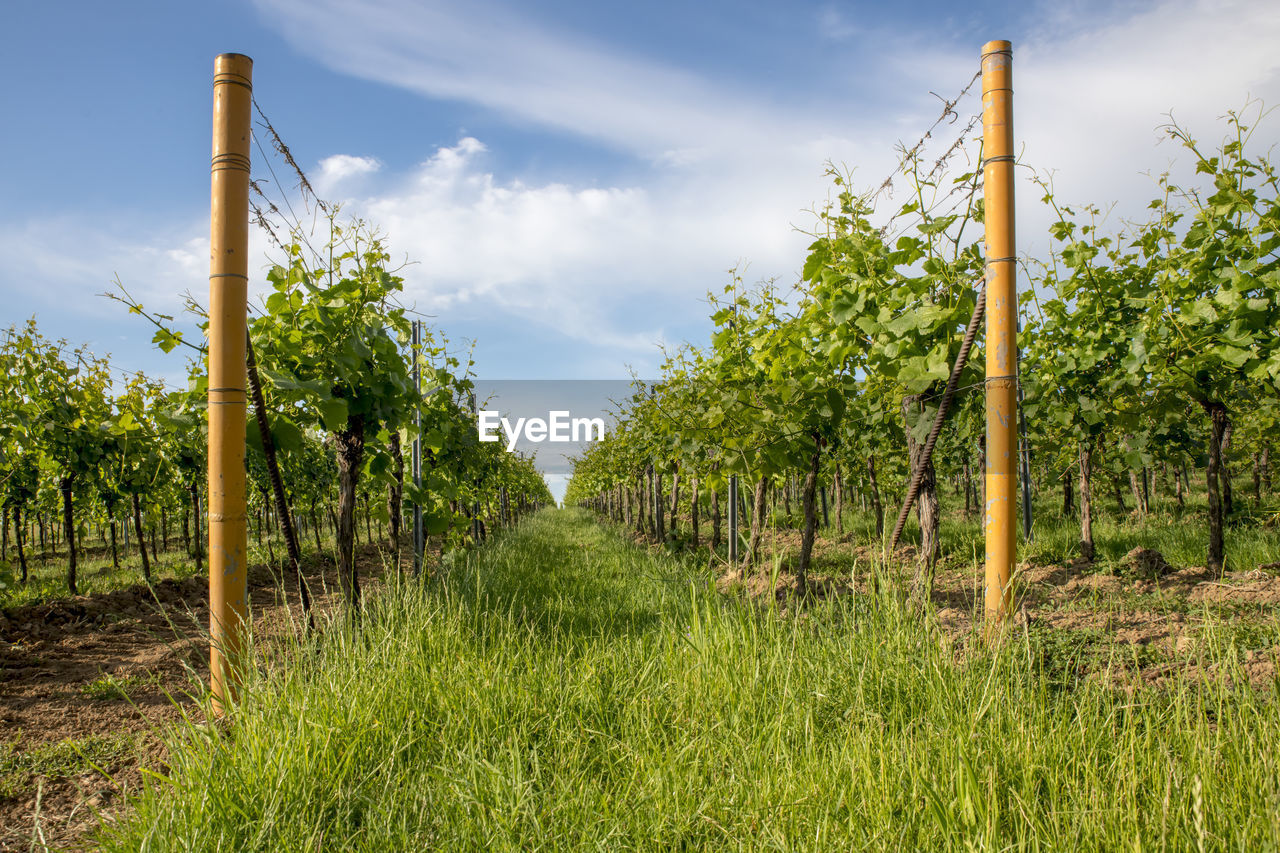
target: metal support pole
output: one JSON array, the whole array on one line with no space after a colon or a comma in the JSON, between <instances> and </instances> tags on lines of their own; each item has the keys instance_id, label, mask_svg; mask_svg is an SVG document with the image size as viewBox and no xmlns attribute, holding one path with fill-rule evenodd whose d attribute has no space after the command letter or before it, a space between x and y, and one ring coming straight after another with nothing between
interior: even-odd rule
<instances>
[{"instance_id":1,"label":"metal support pole","mask_svg":"<svg viewBox=\"0 0 1280 853\"><path fill-rule=\"evenodd\" d=\"M210 684L218 714L234 700L245 624L247 619L246 440L246 375L248 239L252 82L252 59L238 54L220 54L215 61L211 179L211 220L208 382L208 483L210 599Z\"/></svg>"},{"instance_id":2,"label":"metal support pole","mask_svg":"<svg viewBox=\"0 0 1280 853\"><path fill-rule=\"evenodd\" d=\"M412 475L416 493L421 491L421 377L420 358L421 336L421 321L414 320L412 326L413 376L417 400L414 413L414 436L412 444ZM415 495L413 508L414 576L420 575L423 566L424 550L424 531L422 521L422 508Z\"/></svg>"},{"instance_id":3,"label":"metal support pole","mask_svg":"<svg viewBox=\"0 0 1280 853\"><path fill-rule=\"evenodd\" d=\"M1017 307L1014 214L1014 164L1012 114L1012 43L1003 40L988 42L982 49L984 186L987 300L986 369L987 470L984 525L985 543L985 612L992 626L1011 616L1013 609L1011 578L1016 556L1016 512L1017 392L1016 362L1018 349L1016 329Z\"/></svg>"},{"instance_id":4,"label":"metal support pole","mask_svg":"<svg viewBox=\"0 0 1280 853\"><path fill-rule=\"evenodd\" d=\"M480 520L480 503L478 499L472 503L472 533L473 543L479 544L480 540L481 521ZM478 422L478 408L476 395L472 392L469 396L469 401L472 417ZM477 481L475 486L479 487L479 482Z\"/></svg>"},{"instance_id":5,"label":"metal support pole","mask_svg":"<svg viewBox=\"0 0 1280 853\"><path fill-rule=\"evenodd\" d=\"M729 560L731 564L736 564L738 560L739 541L738 530L739 525L738 504L739 481L737 475L732 475L729 480L728 509L728 528Z\"/></svg>"}]
</instances>

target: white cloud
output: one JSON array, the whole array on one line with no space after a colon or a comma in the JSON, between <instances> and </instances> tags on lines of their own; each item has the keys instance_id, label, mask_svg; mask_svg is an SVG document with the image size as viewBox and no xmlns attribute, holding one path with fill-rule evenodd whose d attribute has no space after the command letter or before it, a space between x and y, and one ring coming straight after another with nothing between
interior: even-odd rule
<instances>
[{"instance_id":1,"label":"white cloud","mask_svg":"<svg viewBox=\"0 0 1280 853\"><path fill-rule=\"evenodd\" d=\"M1220 117L1255 97L1273 106L1280 103L1280 5L1271 0L1165 0L1149 3L1054 2L1041 3L1033 16L1037 27L1014 43L1014 139L1026 165L1053 175L1060 203L1115 205L1111 222L1145 219L1147 202L1158 194L1155 177L1173 166L1175 176L1189 178L1191 163L1186 151L1164 139L1158 129L1171 114L1205 145L1216 146L1227 131ZM902 87L926 88L948 96L977 71L979 44L962 52L930 41L930 35L925 31L883 44L881 57L866 57L869 65L885 62L903 75ZM1042 193L1024 170L1018 189L1018 240L1021 251L1044 252L1049 213L1040 202ZM878 114L902 138L914 139L921 130L919 116L903 111ZM1280 116L1271 117L1255 141L1260 152L1280 141ZM964 116L981 108L972 102L960 109Z\"/></svg>"},{"instance_id":2,"label":"white cloud","mask_svg":"<svg viewBox=\"0 0 1280 853\"><path fill-rule=\"evenodd\" d=\"M337 190L348 179L367 175L377 172L381 167L380 161L372 157L355 156L346 154L337 154L322 159L319 164L319 171L314 182L317 192L323 197Z\"/></svg>"},{"instance_id":3,"label":"white cloud","mask_svg":"<svg viewBox=\"0 0 1280 853\"><path fill-rule=\"evenodd\" d=\"M410 297L424 310L447 313L474 304L556 330L567 338L607 345L627 353L650 353L663 333L660 317L684 311L706 312L697 300L726 281L725 269L745 257L761 275L784 275L800 265L808 238L791 230L790 221L806 219L799 207L821 189L820 175L807 158L779 157L782 171L772 170L779 186L770 186L769 178L745 183L730 174L700 174L692 180L659 180L644 186L595 187L553 183L531 184L487 171L480 160L484 145L466 137L455 146L440 148L414 171L393 182L399 188L374 197L340 199L346 212L377 224L393 247L418 263L403 270ZM618 324L615 307L642 294L647 305Z\"/></svg>"},{"instance_id":4,"label":"white cloud","mask_svg":"<svg viewBox=\"0 0 1280 853\"><path fill-rule=\"evenodd\" d=\"M95 296L112 288L112 280L118 275L126 288L150 308L168 312L180 306L182 292L207 287L209 264L208 238L194 236L208 229L207 223L151 230L141 233L119 226L108 232L98 222L78 217L62 217L29 222L25 226L0 232L0 276L9 281L27 280L41 283L27 295L60 311L100 315L108 304Z\"/></svg>"},{"instance_id":5,"label":"white cloud","mask_svg":"<svg viewBox=\"0 0 1280 853\"><path fill-rule=\"evenodd\" d=\"M259 5L300 48L349 73L430 95L473 102L520 120L530 120L627 150L702 186L685 192L686 201L714 206L722 191L754 208L772 204L790 216L825 192L812 177L827 157L857 164L859 180L872 185L890 165L893 142L917 137L937 112L928 90L950 96L977 71L977 45L960 52L924 24L899 33L862 33L831 3L815 13L820 30L841 38L860 37L845 91L831 91L831 98L769 103L754 94L531 20L520 6L485 0L463 5L362 0L354 11L346 0L259 0ZM1280 62L1280 6L1271 0L1168 0L1150 4L1043 4L1037 30L1015 46L1016 129L1030 164L1058 171L1062 191L1071 199L1120 200L1123 207L1140 207L1152 185L1140 172L1161 169L1176 152L1169 146L1156 150L1154 128L1170 108L1204 134L1217 134L1210 120L1251 94L1276 100ZM895 106L862 111L872 80L878 87L889 81L903 95ZM794 83L810 94L828 83ZM1040 196L1028 184L1021 197L1029 203ZM975 97L960 106L971 112L979 108Z\"/></svg>"},{"instance_id":6,"label":"white cloud","mask_svg":"<svg viewBox=\"0 0 1280 853\"><path fill-rule=\"evenodd\" d=\"M168 225L126 220L104 228L99 220L79 215L29 221L20 228L0 229L0 282L38 282L38 286L19 290L27 309L69 319L74 327L90 321L93 332L79 333L81 337L95 336L118 321L130 335L149 340L154 329L101 295L115 290L116 278L146 310L175 316L178 327L188 335L199 335L194 319L182 314L188 294L201 306L208 303L210 258L207 220L195 219ZM250 228L250 279L265 289L265 270L270 264L268 239L259 229ZM251 284L251 298L255 298L255 286Z\"/></svg>"},{"instance_id":7,"label":"white cloud","mask_svg":"<svg viewBox=\"0 0 1280 853\"><path fill-rule=\"evenodd\" d=\"M346 73L440 98L476 103L510 117L534 122L601 141L615 148L658 161L691 139L724 152L757 138L785 138L812 118L799 110L762 104L749 93L709 82L693 73L629 54L616 45L595 43L584 36L553 30L529 18L522 6L488 0L473 0L465 4L400 0L258 0L258 6L297 48Z\"/></svg>"},{"instance_id":8,"label":"white cloud","mask_svg":"<svg viewBox=\"0 0 1280 853\"><path fill-rule=\"evenodd\" d=\"M1157 191L1154 181L1142 172L1161 173L1173 159L1189 165L1187 154L1169 143L1158 147L1158 128L1170 112L1203 142L1216 146L1226 129L1218 119L1228 110L1243 107L1247 97L1259 97L1274 105L1280 98L1280 4L1253 0L1167 0L1122 20L1079 32L1064 41L1044 32L1019 49L1015 58L1016 126L1019 139L1025 142L1027 159L1035 165L1056 170L1058 191L1065 201L1119 202L1121 212L1134 217ZM1280 139L1274 119L1269 127L1270 140Z\"/></svg>"},{"instance_id":9,"label":"white cloud","mask_svg":"<svg viewBox=\"0 0 1280 853\"><path fill-rule=\"evenodd\" d=\"M259 0L259 5L298 47L341 70L420 93L478 104L518 123L531 122L610 145L646 166L611 184L591 174L553 183L495 170L483 141L470 137L429 152L416 168L388 175L374 137L366 150L325 157L313 171L319 189L383 229L393 252L418 262L404 270L410 298L448 329L457 316L535 326L616 351L618 363L652 353L654 342L705 318L704 293L725 283L727 267L748 261L748 280L777 276L787 285L802 264L808 238L791 228L814 223L806 209L823 201L832 189L821 173L826 158L856 166L855 184L873 187L893 165L895 140L914 141L939 112L930 90L950 97L977 71L979 44L960 50L930 33L880 38L850 33L861 49L827 79L825 100L800 98L782 107L739 89L532 22L514 7L486 0L465 4L319 0ZM1155 185L1141 172L1161 169L1181 151L1156 144L1155 127L1170 108L1201 138L1215 141L1222 131L1215 118L1251 94L1275 103L1280 95L1280 7L1271 0L1167 0L1159 3L1048 23L1015 45L1015 130L1030 165L1055 170L1063 201L1118 202L1122 215L1139 216ZM101 291L114 269L148 301L173 309L182 290L204 291L207 271L206 223L194 217L187 227L107 235L87 222L39 223L0 236L11 282L21 269L38 274L53 298L84 304L75 294ZM1042 247L1045 220L1033 185L1019 186L1019 241L1023 249ZM961 122L940 127L928 150L932 155L948 143ZM869 81L900 98L893 107L871 102ZM1276 118L1267 126L1261 147L1278 139ZM975 95L958 107L964 117L980 108Z\"/></svg>"},{"instance_id":10,"label":"white cloud","mask_svg":"<svg viewBox=\"0 0 1280 853\"><path fill-rule=\"evenodd\" d=\"M558 504L563 502L566 493L570 475L564 474L558 474L544 473L543 478L547 485L550 492Z\"/></svg>"}]
</instances>

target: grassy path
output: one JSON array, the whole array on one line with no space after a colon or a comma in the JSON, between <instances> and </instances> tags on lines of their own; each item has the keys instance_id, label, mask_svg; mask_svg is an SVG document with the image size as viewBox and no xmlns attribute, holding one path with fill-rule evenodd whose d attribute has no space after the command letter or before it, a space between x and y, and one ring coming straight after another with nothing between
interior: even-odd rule
<instances>
[{"instance_id":1,"label":"grassy path","mask_svg":"<svg viewBox=\"0 0 1280 853\"><path fill-rule=\"evenodd\" d=\"M998 654L959 651L888 599L832 602L796 618L714 594L697 570L631 546L574 511L546 512L447 570L445 581L424 591L391 588L372 602L359 638L334 632L294 660L257 678L230 731L218 737L195 727L177 732L170 781L159 781L107 843L117 850L574 850L1279 849L1280 837L1280 712L1274 695L1200 682L1173 691L1124 693L1100 679L1078 681L1062 652L1013 638Z\"/></svg>"}]
</instances>

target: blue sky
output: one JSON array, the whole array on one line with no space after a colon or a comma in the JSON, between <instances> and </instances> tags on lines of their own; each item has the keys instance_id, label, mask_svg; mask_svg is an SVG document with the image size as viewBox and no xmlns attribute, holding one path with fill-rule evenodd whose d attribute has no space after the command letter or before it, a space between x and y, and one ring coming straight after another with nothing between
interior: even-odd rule
<instances>
[{"instance_id":1,"label":"blue sky","mask_svg":"<svg viewBox=\"0 0 1280 853\"><path fill-rule=\"evenodd\" d=\"M99 295L116 275L151 309L176 312L183 292L207 294L208 170L212 63L217 52L237 51L255 58L255 95L322 194L381 227L393 254L416 262L404 271L408 300L454 340L474 340L478 374L487 378L615 378L656 372L660 342L706 341L706 291L721 289L730 267L745 267L745 278L793 282L803 262L812 207L828 198L824 161L845 163L869 186L893 168L895 142L915 139L937 116L940 96L957 94L977 69L979 47L992 38L1015 43L1015 132L1026 163L1053 171L1065 201L1117 204L1113 217L1139 217L1159 172L1179 153L1155 132L1169 111L1203 137L1218 140L1217 117L1253 97L1280 104L1280 5L1271 0L1184 0L1144 3L1064 2L1001 3L727 2L397 2L393 0L264 0L216 3L124 2L10 2L5 8L0 189L0 327L36 316L43 332L111 354L114 364L179 380L183 358L152 349L148 328ZM1024 184L1018 221L1020 249L1041 252L1047 216ZM1264 145L1280 140L1280 117L1259 131ZM964 118L981 108L973 96L958 107ZM267 265L264 242L255 242L259 270Z\"/></svg>"}]
</instances>

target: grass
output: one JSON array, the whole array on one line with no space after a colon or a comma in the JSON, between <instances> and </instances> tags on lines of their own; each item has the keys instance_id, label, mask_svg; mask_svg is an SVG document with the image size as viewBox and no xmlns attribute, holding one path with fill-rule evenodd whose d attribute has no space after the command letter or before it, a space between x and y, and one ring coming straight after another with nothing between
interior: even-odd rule
<instances>
[{"instance_id":1,"label":"grass","mask_svg":"<svg viewBox=\"0 0 1280 853\"><path fill-rule=\"evenodd\" d=\"M1237 619L1221 620L1209 627L1201 627L1200 632L1206 640L1215 644L1220 649L1230 649L1237 652L1265 652L1270 649L1280 646L1280 618L1273 617L1270 621L1258 622Z\"/></svg>"},{"instance_id":2,"label":"grass","mask_svg":"<svg viewBox=\"0 0 1280 853\"><path fill-rule=\"evenodd\" d=\"M928 618L913 617L896 595L843 597L816 604L799 615L711 591L709 578L689 561L632 546L575 510L543 513L453 564L428 588L390 582L370 600L359 632L333 628L298 651L292 668L250 667L244 700L224 727L183 726L172 732L169 776L151 780L130 820L102 831L107 850L657 850L1280 849L1280 708L1274 690L1252 691L1227 659L1222 678L1182 682L1176 689L1116 688L1110 679L1080 677L1105 662L1102 637L1026 631L1012 633L993 652L971 636L954 644Z\"/></svg>"},{"instance_id":3,"label":"grass","mask_svg":"<svg viewBox=\"0 0 1280 853\"><path fill-rule=\"evenodd\" d=\"M1160 551L1171 565L1180 568L1205 565L1208 545L1208 521L1207 496L1201 491L1188 492L1182 508L1164 493L1152 496L1151 512L1145 520L1133 513L1133 499L1126 493L1128 513L1121 517L1103 479L1094 484L1093 529L1098 567L1118 571L1124 556L1136 546ZM1235 496L1235 512L1228 521L1224 533L1225 557L1228 570L1252 570L1261 565L1280 561L1280 529L1274 522L1279 507L1275 495L1264 494L1261 509L1254 506L1252 493L1242 490L1243 479L1237 478ZM1034 503L1035 541L1026 545L1023 558L1047 562L1068 562L1078 554L1079 518L1062 518L1060 497L1046 493Z\"/></svg>"},{"instance_id":4,"label":"grass","mask_svg":"<svg viewBox=\"0 0 1280 853\"><path fill-rule=\"evenodd\" d=\"M1174 567L1204 566L1207 547L1207 500L1203 492L1189 491L1182 509L1164 492L1152 495L1152 513L1144 521L1130 515L1120 518L1104 477L1094 484L1094 533L1097 552L1093 570L1123 573L1123 557L1135 547L1158 549ZM1227 568L1248 570L1280 561L1280 507L1274 495L1264 494L1263 507L1254 507L1250 481L1243 474L1235 479L1237 510L1225 533ZM1061 494L1046 486L1033 503L1034 538L1027 542L1019 530L1019 558L1039 564L1071 562L1079 553L1079 519L1061 517ZM11 543L7 561L0 559L0 610L67 597L65 550L42 559L28 542L29 581L25 585L18 581L16 551ZM95 539L79 555L78 584L81 594L91 595L144 583L136 548L125 548L121 539L119 569L113 568L108 549ZM980 564L984 549L980 515L976 511L966 518L961 509L964 499L942 484L940 490L943 513L940 535L945 559L953 563ZM185 554L177 537L170 539L171 548L152 561L153 582L166 578L183 579L197 574L194 559ZM857 500L848 500L844 514L845 539L877 550L884 544L875 534L872 514L857 510ZM267 562L270 552L279 560L286 551L278 533L267 537L274 551L249 536L249 565ZM798 502L793 502L793 514L788 518L781 508L773 508L770 517L774 529L800 529ZM917 544L921 535L913 511L904 529L902 544ZM885 490L885 527L892 529L899 507ZM819 542L835 539L836 522L832 500L830 526L817 530ZM710 537L710 520L703 517L702 544ZM784 560L789 565L798 556L798 547L787 550ZM312 552L311 535L302 536L303 553ZM681 521L680 539L688 540L688 518ZM332 536L324 536L324 552L332 552ZM817 555L814 569L823 571L823 558ZM359 524L359 542L365 541L365 525ZM384 531L378 529L376 542L384 539ZM721 556L727 556L727 545L720 545ZM764 548L772 547L766 533Z\"/></svg>"},{"instance_id":5,"label":"grass","mask_svg":"<svg viewBox=\"0 0 1280 853\"><path fill-rule=\"evenodd\" d=\"M1187 492L1184 508L1163 492L1152 496L1151 513L1143 520L1133 514L1132 499L1126 491L1127 513L1121 516L1103 478L1094 484L1093 529L1096 553L1092 570L1125 575L1124 557L1135 547L1157 550L1176 568L1205 566L1208 546L1207 499L1202 492ZM1227 524L1224 534L1226 569L1248 571L1280 561L1280 506L1275 495L1264 494L1262 507L1254 507L1252 492L1241 489L1246 480L1237 477L1236 511ZM1019 559L1039 565L1069 564L1079 556L1080 529L1078 516L1062 517L1060 492L1044 488L1032 502L1033 536L1029 541L1018 528ZM940 533L944 562L954 565L981 564L985 547L980 513L963 514L963 498L946 485L939 488L942 516ZM881 550L884 542L875 535L874 520L869 511L859 511L856 499L845 503L843 538L854 545ZM775 529L799 530L802 520L797 509L789 517L776 507L770 517ZM902 545L918 545L921 535L914 510L909 516L902 537ZM885 533L892 529L900 506L885 495ZM836 519L832 508L829 526L818 529L818 541L835 539ZM799 545L786 549L785 562L795 562Z\"/></svg>"},{"instance_id":6,"label":"grass","mask_svg":"<svg viewBox=\"0 0 1280 853\"><path fill-rule=\"evenodd\" d=\"M93 735L88 737L43 744L28 750L19 750L14 744L0 742L0 799L30 793L34 777L41 776L52 779L72 777L95 771L136 754L137 738L133 735L109 736Z\"/></svg>"},{"instance_id":7,"label":"grass","mask_svg":"<svg viewBox=\"0 0 1280 853\"><path fill-rule=\"evenodd\" d=\"M161 680L159 673L154 672L144 675L128 675L120 677L105 673L93 681L81 686L80 691L85 697L101 701L128 700L133 692L158 686Z\"/></svg>"},{"instance_id":8,"label":"grass","mask_svg":"<svg viewBox=\"0 0 1280 853\"><path fill-rule=\"evenodd\" d=\"M11 547L10 559L7 565L0 563L0 609L36 604L69 596L66 582L67 560L65 549L44 559L28 554L28 581L24 585L20 579L17 557ZM77 587L80 595L91 595L144 584L141 561L136 549L120 549L120 568L113 567L109 549L103 549L96 546L77 552ZM172 549L160 552L158 559L152 556L151 573L153 583L165 578L182 579L196 575L195 560L183 551L181 544L172 542ZM203 564L207 572L207 561Z\"/></svg>"},{"instance_id":9,"label":"grass","mask_svg":"<svg viewBox=\"0 0 1280 853\"><path fill-rule=\"evenodd\" d=\"M65 548L42 557L38 550L33 554L28 550L28 582L21 583L16 550L11 544L8 561L0 560L0 609L31 605L69 597L66 582L67 560ZM93 595L145 584L140 557L135 545L125 549L122 540L119 546L119 568L113 565L109 549L96 542L77 552L77 586L80 595ZM152 584L167 578L180 580L208 573L208 559L203 559L198 573L194 557L187 554L178 538L172 537L169 550L162 550L158 555L152 554L148 540ZM277 561L284 559L286 550L278 531L265 539L272 545L259 544L251 534L248 541L248 561L250 566L269 562L270 555ZM304 555L315 552L309 537L301 542ZM333 546L332 536L325 539L326 551ZM359 542L363 546L365 538L362 526Z\"/></svg>"},{"instance_id":10,"label":"grass","mask_svg":"<svg viewBox=\"0 0 1280 853\"><path fill-rule=\"evenodd\" d=\"M1096 552L1095 563L1102 570L1120 571L1123 559L1135 546L1159 551L1171 565L1180 568L1205 565L1208 545L1207 511L1202 501L1189 500L1187 508L1181 512L1164 505L1143 521L1128 517L1117 519L1113 502L1104 503L1101 514L1095 508L1094 533ZM1079 524L1077 519L1060 517L1060 507L1038 504L1036 508L1035 540L1023 549L1022 558L1040 562L1069 562L1079 554ZM1229 570L1253 570L1259 566L1280 560L1280 527L1241 523L1228 526L1224 533L1225 559Z\"/></svg>"}]
</instances>

